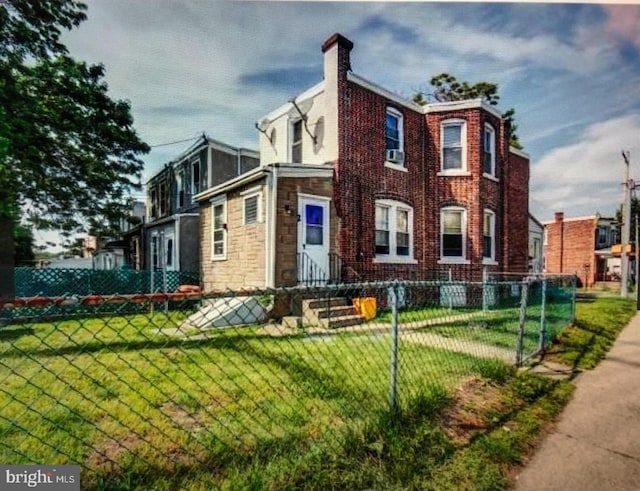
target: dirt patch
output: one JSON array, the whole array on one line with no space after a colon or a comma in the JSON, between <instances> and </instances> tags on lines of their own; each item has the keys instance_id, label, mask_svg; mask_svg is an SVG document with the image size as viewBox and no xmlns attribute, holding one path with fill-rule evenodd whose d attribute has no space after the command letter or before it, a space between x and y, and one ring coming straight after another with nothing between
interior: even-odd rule
<instances>
[{"instance_id":1,"label":"dirt patch","mask_svg":"<svg viewBox=\"0 0 640 491\"><path fill-rule=\"evenodd\" d=\"M135 433L129 433L125 438L117 440L105 437L103 440L92 447L92 451L87 459L86 466L91 469L101 469L111 471L119 466L119 461L125 453L130 452L134 453L143 440Z\"/></svg>"},{"instance_id":2,"label":"dirt patch","mask_svg":"<svg viewBox=\"0 0 640 491\"><path fill-rule=\"evenodd\" d=\"M442 424L448 436L458 445L463 446L470 442L473 437L490 429L497 422L493 419L495 414L500 413L506 410L506 406L503 400L500 388L480 378L472 378L463 383L456 391L454 404L443 413Z\"/></svg>"},{"instance_id":3,"label":"dirt patch","mask_svg":"<svg viewBox=\"0 0 640 491\"><path fill-rule=\"evenodd\" d=\"M200 416L189 411L174 402L168 402L160 406L160 411L168 417L175 423L177 427L190 431L196 430L204 428L204 424Z\"/></svg>"}]
</instances>

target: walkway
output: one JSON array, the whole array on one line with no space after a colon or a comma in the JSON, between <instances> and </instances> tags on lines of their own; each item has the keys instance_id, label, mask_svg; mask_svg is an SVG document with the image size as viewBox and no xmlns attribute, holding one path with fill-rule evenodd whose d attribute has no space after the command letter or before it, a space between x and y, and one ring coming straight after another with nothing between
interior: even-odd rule
<instances>
[{"instance_id":1,"label":"walkway","mask_svg":"<svg viewBox=\"0 0 640 491\"><path fill-rule=\"evenodd\" d=\"M565 409L554 432L547 437L530 462L516 479L515 491L542 491L547 490L570 491L636 491L640 489L640 314L637 314L622 332L608 356L594 370L581 374L576 380L577 388L571 401Z\"/></svg>"}]
</instances>

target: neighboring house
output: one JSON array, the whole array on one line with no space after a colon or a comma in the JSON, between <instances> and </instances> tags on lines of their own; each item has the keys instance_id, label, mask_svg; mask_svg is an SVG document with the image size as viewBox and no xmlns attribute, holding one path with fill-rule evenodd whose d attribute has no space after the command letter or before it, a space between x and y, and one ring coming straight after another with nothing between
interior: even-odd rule
<instances>
[{"instance_id":1,"label":"neighboring house","mask_svg":"<svg viewBox=\"0 0 640 491\"><path fill-rule=\"evenodd\" d=\"M215 186L257 167L259 163L259 155L256 151L234 147L204 136L150 179L147 185L147 220L137 249L142 256L139 262L143 269L160 269L196 272L200 271L199 216L199 206L193 197L205 189Z\"/></svg>"},{"instance_id":2,"label":"neighboring house","mask_svg":"<svg viewBox=\"0 0 640 491\"><path fill-rule=\"evenodd\" d=\"M598 215L572 218L565 218L563 212L556 212L553 221L543 223L545 228L544 244L545 272L549 273L572 274L576 273L582 286L588 287L599 281L619 280L619 260L614 257L611 250L616 238L614 218L604 218ZM618 268L616 275L616 263Z\"/></svg>"},{"instance_id":3,"label":"neighboring house","mask_svg":"<svg viewBox=\"0 0 640 491\"><path fill-rule=\"evenodd\" d=\"M483 270L524 272L528 270L528 203L529 155L508 146L508 132L497 109L480 100L419 105L352 73L350 55L354 43L337 33L324 42L324 80L259 120L261 167L196 195L201 207L201 244L203 283L205 290L247 287L272 287L330 282L428 277L432 275L481 280Z\"/></svg>"},{"instance_id":4,"label":"neighboring house","mask_svg":"<svg viewBox=\"0 0 640 491\"><path fill-rule=\"evenodd\" d=\"M544 270L543 249L544 225L540 222L531 214L529 214L529 272L540 273Z\"/></svg>"},{"instance_id":5,"label":"neighboring house","mask_svg":"<svg viewBox=\"0 0 640 491\"><path fill-rule=\"evenodd\" d=\"M94 270L108 270L119 269L126 265L127 243L123 240L119 240L117 241L109 241L97 251L93 259Z\"/></svg>"}]
</instances>

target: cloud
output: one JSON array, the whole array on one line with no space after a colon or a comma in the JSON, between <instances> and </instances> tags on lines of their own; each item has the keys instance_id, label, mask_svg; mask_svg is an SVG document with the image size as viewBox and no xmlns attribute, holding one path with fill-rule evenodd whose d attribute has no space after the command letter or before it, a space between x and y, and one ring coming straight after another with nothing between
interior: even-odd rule
<instances>
[{"instance_id":1,"label":"cloud","mask_svg":"<svg viewBox=\"0 0 640 491\"><path fill-rule=\"evenodd\" d=\"M606 33L619 40L627 41L634 45L637 50L640 50L640 7L636 5L603 5L604 10L608 16L605 28Z\"/></svg>"},{"instance_id":2,"label":"cloud","mask_svg":"<svg viewBox=\"0 0 640 491\"><path fill-rule=\"evenodd\" d=\"M621 201L624 176L624 162L621 155L621 150L630 150L632 162L635 156L636 162L631 165L631 175L639 176L640 164L640 146L637 142L637 136L640 131L640 116L632 114L589 125L579 139L574 143L558 147L544 155L539 161L533 163L531 175L531 196L541 217L550 216L555 211L565 211L566 216L587 215L599 212L612 213Z\"/></svg>"}]
</instances>

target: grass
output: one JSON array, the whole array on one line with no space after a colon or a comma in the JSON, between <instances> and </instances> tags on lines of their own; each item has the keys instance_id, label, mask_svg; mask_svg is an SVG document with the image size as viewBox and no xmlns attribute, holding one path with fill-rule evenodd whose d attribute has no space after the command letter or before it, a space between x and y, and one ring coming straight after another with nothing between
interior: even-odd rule
<instances>
[{"instance_id":1,"label":"grass","mask_svg":"<svg viewBox=\"0 0 640 491\"><path fill-rule=\"evenodd\" d=\"M361 425L369 425L388 408L390 340L388 335L287 336L271 337L259 326L219 331L203 338L186 339L169 336L166 329L177 326L187 314L138 315L3 327L0 334L0 462L84 463L83 489L99 489L105 487L175 489L207 482L215 488L270 475L259 461L272 462L282 453L292 459L309 458L336 445L336 436ZM454 354L441 349L420 346L401 340L398 382L399 404L403 410L434 382L450 391L470 374L479 373L486 362L464 354ZM167 482L167 473L176 476Z\"/></svg>"},{"instance_id":2,"label":"grass","mask_svg":"<svg viewBox=\"0 0 640 491\"><path fill-rule=\"evenodd\" d=\"M185 313L139 315L10 326L0 329L0 461L7 463L82 463L83 489L231 490L296 489L500 490L507 488L510 476L569 399L573 388L570 382L551 380L516 371L506 363L412 343L401 336L397 412L388 411L390 342L387 333L271 336L260 325L219 331L203 337L179 338L167 334L186 317ZM555 355L585 368L597 362L635 311L633 302L612 298L578 303L576 325L560 336ZM483 325L432 326L443 336L463 336L498 343L513 336L514 308L490 312ZM565 321L566 305L549 306L549 326Z\"/></svg>"},{"instance_id":3,"label":"grass","mask_svg":"<svg viewBox=\"0 0 640 491\"><path fill-rule=\"evenodd\" d=\"M576 307L576 322L562 333L558 338L556 344L550 349L550 354L564 363L578 369L591 369L606 355L619 333L636 313L636 302L631 299L625 299L618 297L601 297L597 298L583 298L578 301Z\"/></svg>"}]
</instances>

